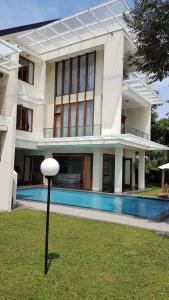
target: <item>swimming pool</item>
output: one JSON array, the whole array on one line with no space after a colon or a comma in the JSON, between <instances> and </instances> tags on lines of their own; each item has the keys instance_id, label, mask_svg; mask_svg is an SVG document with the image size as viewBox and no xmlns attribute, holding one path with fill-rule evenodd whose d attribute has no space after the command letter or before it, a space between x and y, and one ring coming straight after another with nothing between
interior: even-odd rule
<instances>
[{"instance_id":1,"label":"swimming pool","mask_svg":"<svg viewBox=\"0 0 169 300\"><path fill-rule=\"evenodd\" d=\"M88 208L112 212L129 215L136 216L143 218L153 219L158 217L168 211L169 211L169 201L164 200L160 200L130 196L125 195L121 196L112 195L101 193L95 193L75 191L66 190L52 189L51 192L51 202L57 204ZM46 202L47 196L47 188L19 188L17 191L17 199L29 201L35 201Z\"/></svg>"}]
</instances>

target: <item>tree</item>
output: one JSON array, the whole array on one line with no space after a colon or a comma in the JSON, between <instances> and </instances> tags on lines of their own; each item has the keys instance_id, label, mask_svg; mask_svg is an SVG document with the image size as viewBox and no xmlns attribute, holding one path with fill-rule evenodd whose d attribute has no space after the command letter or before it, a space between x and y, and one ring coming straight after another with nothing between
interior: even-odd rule
<instances>
[{"instance_id":1,"label":"tree","mask_svg":"<svg viewBox=\"0 0 169 300\"><path fill-rule=\"evenodd\" d=\"M169 75L169 0L136 0L134 7L131 11L131 18L124 14L124 18L128 25L130 29L131 34L134 38L136 46L135 53L129 53L128 60L130 65L135 65L137 70L149 75L152 82L157 80L161 81Z\"/></svg>"}]
</instances>

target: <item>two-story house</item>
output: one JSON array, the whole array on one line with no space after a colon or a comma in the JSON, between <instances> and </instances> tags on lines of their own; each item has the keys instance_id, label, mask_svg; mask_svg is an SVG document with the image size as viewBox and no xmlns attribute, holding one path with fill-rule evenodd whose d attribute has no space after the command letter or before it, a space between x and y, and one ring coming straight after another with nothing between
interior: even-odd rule
<instances>
[{"instance_id":1,"label":"two-story house","mask_svg":"<svg viewBox=\"0 0 169 300\"><path fill-rule=\"evenodd\" d=\"M19 65L17 88L17 106L15 168L18 174L18 183L24 185L42 184L45 180L40 173L40 164L44 158L53 157L57 159L60 164L60 173L52 182L57 187L97 191L107 191L119 193L126 189L129 190L136 187L136 182L139 189L145 189L145 150L164 150L168 148L151 141L151 105L160 104L164 102L151 88L146 81L146 77L141 77L127 65L126 60L127 53L134 50L135 45L123 19L123 12L129 13L129 9L123 0L117 0L108 2L88 10L66 18L0 31L1 38L22 50L19 57ZM136 165L138 165L138 175L136 176Z\"/></svg>"}]
</instances>

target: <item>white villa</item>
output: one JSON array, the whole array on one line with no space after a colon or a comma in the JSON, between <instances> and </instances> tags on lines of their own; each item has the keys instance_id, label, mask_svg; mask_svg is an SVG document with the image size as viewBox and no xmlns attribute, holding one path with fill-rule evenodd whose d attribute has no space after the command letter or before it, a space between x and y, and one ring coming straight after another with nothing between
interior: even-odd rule
<instances>
[{"instance_id":1,"label":"white villa","mask_svg":"<svg viewBox=\"0 0 169 300\"><path fill-rule=\"evenodd\" d=\"M59 187L92 191L107 191L117 193L134 188L145 189L145 150L164 150L169 148L151 141L151 105L163 103L159 95L147 83L147 79L128 67L126 61L126 56L129 51L133 51L135 46L128 29L123 19L123 12L129 13L129 9L123 0L113 0L88 10L69 17L0 31L0 186L0 209L11 210L13 179L13 169L18 172L18 185L39 185L45 181L40 172L40 164L44 158L53 157L57 159L61 166L59 174L53 181L54 186ZM135 171L136 159L138 163L138 175Z\"/></svg>"}]
</instances>

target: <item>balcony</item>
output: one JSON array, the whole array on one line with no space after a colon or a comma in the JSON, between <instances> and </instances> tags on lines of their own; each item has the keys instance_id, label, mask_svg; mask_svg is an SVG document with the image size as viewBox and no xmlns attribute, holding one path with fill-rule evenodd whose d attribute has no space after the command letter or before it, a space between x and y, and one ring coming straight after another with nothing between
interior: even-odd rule
<instances>
[{"instance_id":1,"label":"balcony","mask_svg":"<svg viewBox=\"0 0 169 300\"><path fill-rule=\"evenodd\" d=\"M124 134L130 134L134 135L138 137L145 138L143 139L149 140L149 135L146 133L141 131L134 128L131 128L124 124L121 124L121 133Z\"/></svg>"},{"instance_id":2,"label":"balcony","mask_svg":"<svg viewBox=\"0 0 169 300\"><path fill-rule=\"evenodd\" d=\"M80 126L64 127L63 128L59 127L56 130L55 135L54 133L54 129L52 128L45 128L44 131L44 138L54 138L69 137L73 137L92 136L100 136L101 134L101 126L100 124L98 125L91 126L93 125Z\"/></svg>"},{"instance_id":3,"label":"balcony","mask_svg":"<svg viewBox=\"0 0 169 300\"><path fill-rule=\"evenodd\" d=\"M100 124L99 125L91 126L86 126L85 128L81 126L77 127L74 126L69 128L67 127L63 127L62 130L62 135L61 132L61 127L57 128L55 136L54 137L54 132L53 128L44 128L44 138L53 138L72 137L92 136L101 136L102 128ZM121 126L121 134L131 134L135 136L143 138L149 140L149 135L146 133L141 131L134 128L131 128L123 124Z\"/></svg>"}]
</instances>

